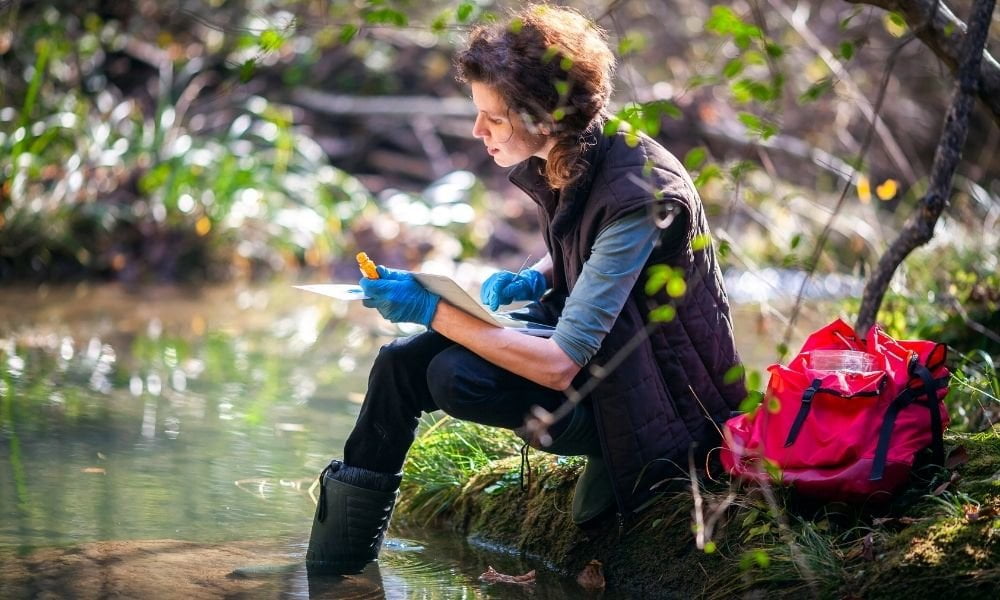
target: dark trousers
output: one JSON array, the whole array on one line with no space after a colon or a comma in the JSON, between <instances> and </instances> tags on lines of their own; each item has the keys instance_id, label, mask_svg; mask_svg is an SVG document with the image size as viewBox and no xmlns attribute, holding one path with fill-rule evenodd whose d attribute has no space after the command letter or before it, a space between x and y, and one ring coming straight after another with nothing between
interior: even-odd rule
<instances>
[{"instance_id":1,"label":"dark trousers","mask_svg":"<svg viewBox=\"0 0 1000 600\"><path fill-rule=\"evenodd\" d=\"M423 412L442 410L453 417L482 424L512 429L520 427L534 404L552 412L565 401L565 394L534 383L493 364L437 333L430 331L406 338L398 339L380 349L370 374L367 393L357 422L345 445L344 462L349 465L384 473L396 473L401 470L407 453L414 440L419 418ZM564 418L549 429L554 437L569 419Z\"/></svg>"}]
</instances>

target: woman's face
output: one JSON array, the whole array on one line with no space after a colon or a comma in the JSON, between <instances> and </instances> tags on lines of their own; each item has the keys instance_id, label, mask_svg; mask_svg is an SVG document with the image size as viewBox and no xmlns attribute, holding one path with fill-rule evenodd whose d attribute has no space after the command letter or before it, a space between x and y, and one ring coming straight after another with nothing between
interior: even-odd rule
<instances>
[{"instance_id":1,"label":"woman's face","mask_svg":"<svg viewBox=\"0 0 1000 600\"><path fill-rule=\"evenodd\" d=\"M470 84L474 104L478 111L473 131L475 137L483 140L488 152L499 166L508 167L515 165L534 155L545 160L555 141L547 136L529 131L521 116L509 108L500 95L492 86L478 81Z\"/></svg>"}]
</instances>

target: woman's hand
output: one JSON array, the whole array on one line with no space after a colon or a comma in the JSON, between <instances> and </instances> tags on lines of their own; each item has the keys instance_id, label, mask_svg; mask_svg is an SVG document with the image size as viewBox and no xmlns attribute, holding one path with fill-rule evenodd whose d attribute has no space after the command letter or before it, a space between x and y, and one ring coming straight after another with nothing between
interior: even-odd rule
<instances>
[{"instance_id":1,"label":"woman's hand","mask_svg":"<svg viewBox=\"0 0 1000 600\"><path fill-rule=\"evenodd\" d=\"M368 298L363 300L365 307L376 308L383 317L394 323L408 322L421 324L428 327L433 319L440 300L439 296L428 291L408 271L389 269L380 265L377 268L379 279L360 278L359 284Z\"/></svg>"},{"instance_id":2,"label":"woman's hand","mask_svg":"<svg viewBox=\"0 0 1000 600\"><path fill-rule=\"evenodd\" d=\"M543 274L533 269L524 269L517 274L507 271L500 271L490 276L482 285L480 293L482 303L489 306L491 310L495 311L502 305L510 304L515 301L538 301L547 289L547 283Z\"/></svg>"}]
</instances>

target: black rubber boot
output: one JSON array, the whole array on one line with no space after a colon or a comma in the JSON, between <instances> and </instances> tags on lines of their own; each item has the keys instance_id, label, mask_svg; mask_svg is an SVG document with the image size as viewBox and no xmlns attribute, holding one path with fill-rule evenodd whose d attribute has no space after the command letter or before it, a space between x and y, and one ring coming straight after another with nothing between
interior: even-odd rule
<instances>
[{"instance_id":1,"label":"black rubber boot","mask_svg":"<svg viewBox=\"0 0 1000 600\"><path fill-rule=\"evenodd\" d=\"M574 523L582 527L604 514L614 506L615 500L611 477L604 461L592 408L587 404L581 404L576 407L566 428L546 447L535 446L540 450L548 453L565 456L587 456L587 463L576 484L571 512Z\"/></svg>"},{"instance_id":2,"label":"black rubber boot","mask_svg":"<svg viewBox=\"0 0 1000 600\"><path fill-rule=\"evenodd\" d=\"M341 461L333 460L320 475L320 495L312 527L306 558L308 575L344 575L360 573L367 564L377 559L398 493L400 476L377 473L344 465ZM365 486L356 485L360 480ZM346 478L350 483L341 480Z\"/></svg>"},{"instance_id":3,"label":"black rubber boot","mask_svg":"<svg viewBox=\"0 0 1000 600\"><path fill-rule=\"evenodd\" d=\"M615 499L611 477L602 455L588 455L587 463L576 484L571 510L572 519L576 525L584 527L605 514L615 505Z\"/></svg>"}]
</instances>

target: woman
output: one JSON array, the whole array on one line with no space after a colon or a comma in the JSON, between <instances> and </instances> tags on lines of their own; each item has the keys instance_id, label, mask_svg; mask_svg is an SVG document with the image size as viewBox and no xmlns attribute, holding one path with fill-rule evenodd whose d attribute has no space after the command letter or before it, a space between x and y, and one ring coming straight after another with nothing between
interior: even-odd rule
<instances>
[{"instance_id":1,"label":"woman","mask_svg":"<svg viewBox=\"0 0 1000 600\"><path fill-rule=\"evenodd\" d=\"M578 483L573 504L573 520L582 525L616 509L622 519L651 499L651 486L685 466L693 445L705 451L718 443L715 422L723 421L745 396L743 382L725 382L725 374L738 363L727 300L712 247L703 208L689 176L675 158L652 139L603 134L615 60L600 29L574 10L537 4L520 10L510 21L476 28L456 62L460 80L469 84L478 113L473 131L499 166L513 167L509 178L536 202L549 254L537 264L519 273L495 273L482 286L481 299L493 308L516 301L531 301L525 317L556 324L554 336L544 339L490 326L428 293L408 272L379 268L380 279L361 279L370 305L391 321L423 323L430 331L386 345L376 359L359 419L345 446L343 461L333 460L322 475L322 491L306 559L312 573L355 573L377 556L401 479L401 470L421 413L440 409L457 418L526 432L524 425L535 406L552 413L567 400L566 390L590 390L570 414L529 436L536 447L543 438L549 453L587 456L587 465ZM669 294L649 276L653 265L667 265L683 274L686 289Z\"/></svg>"}]
</instances>

